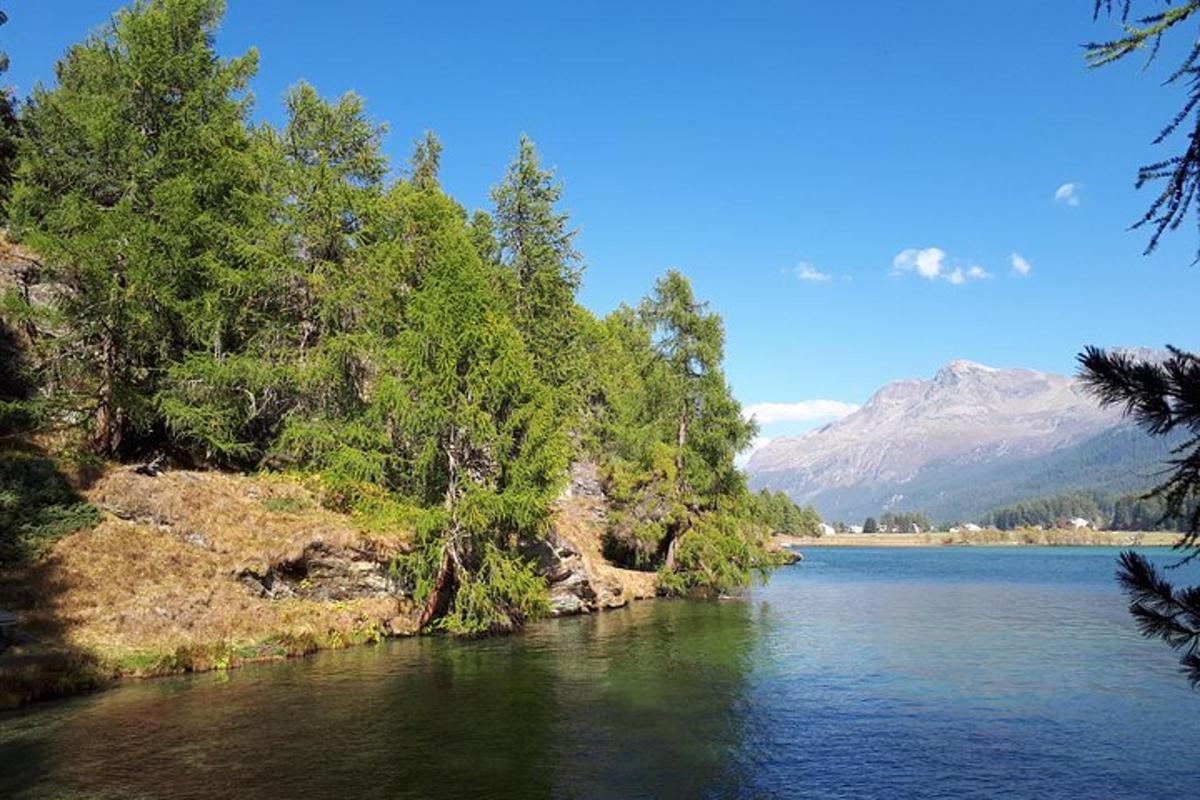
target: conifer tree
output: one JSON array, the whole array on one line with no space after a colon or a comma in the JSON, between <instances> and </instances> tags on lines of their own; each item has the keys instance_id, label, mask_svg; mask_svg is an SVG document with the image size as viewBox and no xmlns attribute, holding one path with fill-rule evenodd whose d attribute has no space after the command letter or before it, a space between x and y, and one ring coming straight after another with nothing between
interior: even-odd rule
<instances>
[{"instance_id":1,"label":"conifer tree","mask_svg":"<svg viewBox=\"0 0 1200 800\"><path fill-rule=\"evenodd\" d=\"M1200 357L1172 348L1168 357L1159 362L1143 360L1124 351L1108 351L1090 347L1080 357L1082 381L1104 405L1120 407L1151 435L1162 436L1182 428L1190 435L1177 450L1167 479L1148 496L1164 500L1162 522L1182 518L1185 532L1176 547L1186 552L1189 559L1200 555ZM1183 652L1182 664L1193 685L1200 685L1200 587L1174 588L1145 556L1130 550L1123 553L1118 577L1130 600L1130 609L1144 634L1163 639L1172 647Z\"/></svg>"},{"instance_id":2,"label":"conifer tree","mask_svg":"<svg viewBox=\"0 0 1200 800\"><path fill-rule=\"evenodd\" d=\"M322 414L357 400L362 358L340 335L358 329L364 304L356 293L356 270L367 245L369 219L380 201L387 163L381 151L384 129L368 120L362 99L351 93L331 102L321 98L312 86L301 82L287 96L288 122L280 132L263 126L255 135L256 164L265 206L258 238L261 258L248 268L223 271L209 302L222 345L193 352L171 370L169 388L160 403L173 433L219 461L254 461L269 449L290 416Z\"/></svg>"},{"instance_id":3,"label":"conifer tree","mask_svg":"<svg viewBox=\"0 0 1200 800\"><path fill-rule=\"evenodd\" d=\"M440 158L443 147L440 141L432 131L427 131L423 139L416 143L410 165L411 181L416 188L423 189L438 186L438 176L440 168Z\"/></svg>"},{"instance_id":4,"label":"conifer tree","mask_svg":"<svg viewBox=\"0 0 1200 800\"><path fill-rule=\"evenodd\" d=\"M467 634L501 631L545 610L545 584L519 555L520 541L544 534L549 503L565 469L565 447L555 416L552 393L540 380L520 334L506 316L455 205L435 188L426 187L418 201L425 216L443 223L427 233L431 249L428 265L406 305L403 329L384 351L374 401L368 413L372 426L391 432L397 457L398 493L430 511L421 525L417 552L400 564L423 608L420 622Z\"/></svg>"},{"instance_id":5,"label":"conifer tree","mask_svg":"<svg viewBox=\"0 0 1200 800\"><path fill-rule=\"evenodd\" d=\"M736 454L749 445L755 431L753 423L742 419L739 406L732 397L722 370L724 333L720 317L708 312L704 304L697 301L688 280L673 269L657 282L652 297L643 303L640 313L671 378L671 396L668 402L673 429L677 496L689 507L703 507L705 498L740 490L742 478L732 462ZM675 565L675 552L681 531L668 530L665 546L665 567L671 570Z\"/></svg>"},{"instance_id":6,"label":"conifer tree","mask_svg":"<svg viewBox=\"0 0 1200 800\"><path fill-rule=\"evenodd\" d=\"M528 344L538 371L552 386L568 395L576 395L581 377L580 328L574 297L580 281L579 255L574 246L575 231L570 228L568 216L557 209L563 191L552 172L543 169L533 142L523 135L519 141L518 152L505 177L492 193L501 261L510 270L515 281L514 311L516 322ZM577 398L568 397L567 404L573 404Z\"/></svg>"},{"instance_id":7,"label":"conifer tree","mask_svg":"<svg viewBox=\"0 0 1200 800\"><path fill-rule=\"evenodd\" d=\"M465 212L439 186L441 143L429 132L416 145L407 179L387 184L382 134L353 94L328 102L304 83L289 92L287 125L249 127L247 86L257 57L219 58L211 39L224 7L220 0L142 0L61 60L55 88L38 87L23 113L23 137L11 211L14 230L45 262L57 296L48 310L18 296L14 320L47 315L36 370L64 421L82 425L98 453L131 453L144 435L158 447L166 438L196 463L242 467L281 463L311 472L327 505L413 537L395 570L420 606L420 626L473 635L506 630L546 610L546 583L521 553L544 532L572 447L602 462L619 529L633 531L636 567L660 570L664 592L721 591L744 585L754 571L770 565L762 544L766 529L732 459L753 434L724 380L722 323L695 299L686 278L671 272L638 310L623 308L600 323L574 301L581 271L557 184L525 137L503 182L494 190L495 214ZM2 381L3 400L24 403L33 387ZM799 518L790 504L779 512L786 526ZM0 358L15 363L16 350L0 348Z\"/></svg>"},{"instance_id":8,"label":"conifer tree","mask_svg":"<svg viewBox=\"0 0 1200 800\"><path fill-rule=\"evenodd\" d=\"M753 437L754 425L743 418L722 373L723 334L719 318L697 301L686 278L673 271L657 282L654 292L636 311L623 308L606 319L590 348L596 354L593 383L589 388L597 444L615 509L606 547L610 557L635 568L659 568L661 588L668 593L725 591L745 585L753 572L772 565L764 544L769 531L758 519L756 499L749 493L733 459Z\"/></svg>"},{"instance_id":9,"label":"conifer tree","mask_svg":"<svg viewBox=\"0 0 1200 800\"><path fill-rule=\"evenodd\" d=\"M51 342L59 394L75 417L88 421L90 443L99 453L119 454L131 434L148 432L160 425L156 397L165 367L191 345L212 336L205 304L217 273L256 256L242 245L257 192L244 122L250 102L243 92L256 67L256 53L225 60L215 53L211 36L224 9L221 0L150 0L117 13L107 29L72 48L58 64L55 88L37 87L21 115L28 136L21 150L10 216L14 232L44 258L52 279L60 288L56 312L62 316L64 334Z\"/></svg>"}]
</instances>

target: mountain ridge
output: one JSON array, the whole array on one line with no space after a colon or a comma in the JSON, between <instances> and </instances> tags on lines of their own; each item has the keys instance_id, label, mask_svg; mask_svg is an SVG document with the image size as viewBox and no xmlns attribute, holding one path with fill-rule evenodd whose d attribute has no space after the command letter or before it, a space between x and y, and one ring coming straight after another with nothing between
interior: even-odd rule
<instances>
[{"instance_id":1,"label":"mountain ridge","mask_svg":"<svg viewBox=\"0 0 1200 800\"><path fill-rule=\"evenodd\" d=\"M880 388L857 412L801 436L776 438L752 454L745 467L753 487L783 490L799 503L812 503L825 518L851 521L890 509L924 511L945 520L978 516L1000 505L1066 491L1142 491L1157 482L1154 474L1168 455L1171 442L1150 439L1115 409L1102 409L1075 378L1023 368L996 368L961 359L947 363L931 378L893 381Z\"/></svg>"}]
</instances>

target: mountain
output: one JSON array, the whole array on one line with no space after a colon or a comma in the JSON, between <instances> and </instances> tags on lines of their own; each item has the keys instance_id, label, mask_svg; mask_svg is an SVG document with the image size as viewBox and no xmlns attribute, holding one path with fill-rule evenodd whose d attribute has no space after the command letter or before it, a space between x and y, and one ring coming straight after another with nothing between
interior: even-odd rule
<instances>
[{"instance_id":1,"label":"mountain","mask_svg":"<svg viewBox=\"0 0 1200 800\"><path fill-rule=\"evenodd\" d=\"M812 503L826 519L853 521L888 510L921 510L940 520L973 519L1000 505L1077 490L1133 492L1152 486L1175 440L1152 440L1114 409L1101 409L1073 378L1025 369L997 369L966 361L948 363L931 380L905 380L887 384L853 414L803 436L774 439L751 456L746 466L752 487L782 489L799 503Z\"/></svg>"}]
</instances>

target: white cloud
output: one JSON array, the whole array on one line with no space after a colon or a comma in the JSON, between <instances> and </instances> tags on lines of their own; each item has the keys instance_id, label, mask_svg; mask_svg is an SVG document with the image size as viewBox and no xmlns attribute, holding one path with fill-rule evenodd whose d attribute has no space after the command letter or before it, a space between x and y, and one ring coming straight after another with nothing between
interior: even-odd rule
<instances>
[{"instance_id":1,"label":"white cloud","mask_svg":"<svg viewBox=\"0 0 1200 800\"><path fill-rule=\"evenodd\" d=\"M893 273L914 272L924 278L932 280L942 275L946 253L936 246L922 249L910 248L898 254L893 260Z\"/></svg>"},{"instance_id":2,"label":"white cloud","mask_svg":"<svg viewBox=\"0 0 1200 800\"><path fill-rule=\"evenodd\" d=\"M980 280L988 279L992 277L992 274L988 272L982 267L978 265L972 265L966 272L966 276L971 279Z\"/></svg>"},{"instance_id":3,"label":"white cloud","mask_svg":"<svg viewBox=\"0 0 1200 800\"><path fill-rule=\"evenodd\" d=\"M839 419L852 413L858 409L859 405L832 400L808 400L788 403L770 402L752 404L743 408L743 416L748 419L755 418L760 424L767 425L780 422L806 422L832 418Z\"/></svg>"},{"instance_id":4,"label":"white cloud","mask_svg":"<svg viewBox=\"0 0 1200 800\"><path fill-rule=\"evenodd\" d=\"M793 274L800 280L812 282L826 282L832 280L832 274L820 271L820 270L807 262L800 262L793 270Z\"/></svg>"},{"instance_id":5,"label":"white cloud","mask_svg":"<svg viewBox=\"0 0 1200 800\"><path fill-rule=\"evenodd\" d=\"M1080 205L1080 191L1082 188L1082 184L1077 182L1068 182L1060 186L1056 191L1054 197L1055 202L1074 207Z\"/></svg>"},{"instance_id":6,"label":"white cloud","mask_svg":"<svg viewBox=\"0 0 1200 800\"><path fill-rule=\"evenodd\" d=\"M1011 262L1013 274L1023 277L1030 275L1032 268L1032 263L1018 253L1014 252L1011 256Z\"/></svg>"},{"instance_id":7,"label":"white cloud","mask_svg":"<svg viewBox=\"0 0 1200 800\"><path fill-rule=\"evenodd\" d=\"M953 285L962 285L971 280L983 280L993 276L980 265L972 265L964 269L962 266L949 267L950 256L943 250L934 246L923 249L911 248L904 250L893 259L892 274L897 275L913 273L927 280L944 280Z\"/></svg>"}]
</instances>

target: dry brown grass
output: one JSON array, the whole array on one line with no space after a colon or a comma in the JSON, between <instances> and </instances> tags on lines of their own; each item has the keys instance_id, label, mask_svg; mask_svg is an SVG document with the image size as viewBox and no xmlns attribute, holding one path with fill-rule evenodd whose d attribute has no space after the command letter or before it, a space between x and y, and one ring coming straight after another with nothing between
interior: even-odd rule
<instances>
[{"instance_id":1,"label":"dry brown grass","mask_svg":"<svg viewBox=\"0 0 1200 800\"><path fill-rule=\"evenodd\" d=\"M19 614L25 641L0 655L0 705L26 699L32 694L64 692L63 663L74 664L100 675L139 675L234 666L241 661L280 657L378 639L383 635L415 632L415 618L409 603L384 596L334 602L295 597L273 601L239 576L264 574L272 567L297 560L315 545L374 553L381 563L404 546L404 535L366 534L350 518L321 509L312 493L299 483L280 479L254 479L215 473L171 472L152 479L122 467L102 476L85 494L107 513L102 524L59 540L48 557L0 574L0 606ZM47 683L39 688L35 679L41 664Z\"/></svg>"}]
</instances>

